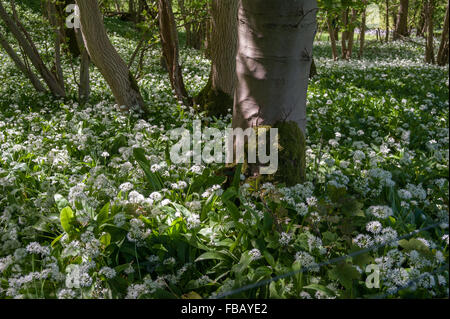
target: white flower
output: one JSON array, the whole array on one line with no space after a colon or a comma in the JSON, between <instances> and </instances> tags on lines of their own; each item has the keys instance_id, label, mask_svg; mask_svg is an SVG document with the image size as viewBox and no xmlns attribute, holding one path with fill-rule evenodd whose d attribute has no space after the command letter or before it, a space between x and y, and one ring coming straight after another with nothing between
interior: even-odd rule
<instances>
[{"instance_id":1,"label":"white flower","mask_svg":"<svg viewBox=\"0 0 450 319\"><path fill-rule=\"evenodd\" d=\"M315 260L313 256L306 252L301 251L296 253L295 257L295 261L300 263L302 267L314 272L318 272L320 269Z\"/></svg>"},{"instance_id":2,"label":"white flower","mask_svg":"<svg viewBox=\"0 0 450 319\"><path fill-rule=\"evenodd\" d=\"M251 250L250 249L249 254L251 258L251 260L256 260L262 257L261 252L257 249L255 248Z\"/></svg>"},{"instance_id":3,"label":"white flower","mask_svg":"<svg viewBox=\"0 0 450 319\"><path fill-rule=\"evenodd\" d=\"M382 226L380 222L378 221L372 221L368 223L367 222L366 229L367 231L373 233L373 234L377 234L382 231Z\"/></svg>"},{"instance_id":4,"label":"white flower","mask_svg":"<svg viewBox=\"0 0 450 319\"><path fill-rule=\"evenodd\" d=\"M158 201L162 199L162 195L158 192L154 192L150 194L149 198L153 200L154 201Z\"/></svg>"},{"instance_id":5,"label":"white flower","mask_svg":"<svg viewBox=\"0 0 450 319\"><path fill-rule=\"evenodd\" d=\"M284 232L283 232L279 235L281 235L279 241L280 244L284 246L288 245L289 243L292 239L292 235Z\"/></svg>"},{"instance_id":6,"label":"white flower","mask_svg":"<svg viewBox=\"0 0 450 319\"><path fill-rule=\"evenodd\" d=\"M393 212L391 208L387 206L372 206L368 208L367 213L370 215L372 215L378 218L385 219L391 216L392 216Z\"/></svg>"},{"instance_id":7,"label":"white flower","mask_svg":"<svg viewBox=\"0 0 450 319\"><path fill-rule=\"evenodd\" d=\"M123 192L127 192L133 189L133 187L134 187L132 183L128 182L124 183L119 186L119 189Z\"/></svg>"},{"instance_id":8,"label":"white flower","mask_svg":"<svg viewBox=\"0 0 450 319\"><path fill-rule=\"evenodd\" d=\"M116 275L116 271L112 268L104 266L99 272L99 274L104 275L106 278L111 279L115 277Z\"/></svg>"}]
</instances>

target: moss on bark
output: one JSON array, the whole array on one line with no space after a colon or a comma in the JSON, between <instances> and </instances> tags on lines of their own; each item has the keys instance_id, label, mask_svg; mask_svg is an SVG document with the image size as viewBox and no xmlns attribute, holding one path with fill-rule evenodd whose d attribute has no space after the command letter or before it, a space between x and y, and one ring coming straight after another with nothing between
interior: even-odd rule
<instances>
[{"instance_id":1,"label":"moss on bark","mask_svg":"<svg viewBox=\"0 0 450 319\"><path fill-rule=\"evenodd\" d=\"M302 130L299 128L298 124L292 121L278 122L271 126L260 126L254 128L256 136L260 134L260 129L264 129L266 136L266 141L269 141L269 128L278 128L278 169L276 173L272 175L259 175L259 168L267 165L255 164L247 164L248 154L248 143L245 143L245 157L246 161L244 165L245 175L253 178L257 175L261 183L267 182L282 183L288 186L304 183L306 179L306 140ZM266 155L270 153L269 142L267 145Z\"/></svg>"},{"instance_id":2,"label":"moss on bark","mask_svg":"<svg viewBox=\"0 0 450 319\"><path fill-rule=\"evenodd\" d=\"M296 184L305 182L306 178L306 140L304 134L296 122L289 121L287 122L278 122L273 125L274 128L278 128L279 140L279 164L277 173L274 176L275 181L284 183L288 186L292 186Z\"/></svg>"},{"instance_id":3,"label":"moss on bark","mask_svg":"<svg viewBox=\"0 0 450 319\"><path fill-rule=\"evenodd\" d=\"M225 116L229 114L228 109L233 108L233 98L226 93L212 88L212 82L210 78L207 84L198 95L194 98L194 102L199 106L199 111L205 111L208 116L213 116L217 117L221 116Z\"/></svg>"}]
</instances>

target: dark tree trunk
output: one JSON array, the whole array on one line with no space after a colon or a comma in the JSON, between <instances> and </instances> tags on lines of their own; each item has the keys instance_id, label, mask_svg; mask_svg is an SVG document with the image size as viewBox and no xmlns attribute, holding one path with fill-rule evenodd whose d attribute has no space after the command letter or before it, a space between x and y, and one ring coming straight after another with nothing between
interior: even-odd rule
<instances>
[{"instance_id":1,"label":"dark tree trunk","mask_svg":"<svg viewBox=\"0 0 450 319\"><path fill-rule=\"evenodd\" d=\"M164 59L168 69L171 84L178 99L188 105L192 105L192 101L188 94L184 84L181 67L179 64L179 49L178 34L174 17L171 4L169 0L158 0L160 35Z\"/></svg>"},{"instance_id":2,"label":"dark tree trunk","mask_svg":"<svg viewBox=\"0 0 450 319\"><path fill-rule=\"evenodd\" d=\"M26 55L42 77L45 83L46 83L53 95L58 96L65 97L65 92L64 88L60 83L53 73L47 68L39 54L39 53L31 38L26 31L19 21L17 24L9 15L0 1L0 17L4 22L6 26L16 39Z\"/></svg>"},{"instance_id":3,"label":"dark tree trunk","mask_svg":"<svg viewBox=\"0 0 450 319\"><path fill-rule=\"evenodd\" d=\"M440 45L437 56L437 64L441 66L443 66L449 63L449 5L447 4L446 12L445 17L443 28Z\"/></svg>"},{"instance_id":4,"label":"dark tree trunk","mask_svg":"<svg viewBox=\"0 0 450 319\"><path fill-rule=\"evenodd\" d=\"M425 7L426 5L426 15L425 13L426 19L426 31L427 29L426 41L425 62L434 64L435 62L434 49L434 39L433 20L434 4L434 0L426 0Z\"/></svg>"},{"instance_id":5,"label":"dark tree trunk","mask_svg":"<svg viewBox=\"0 0 450 319\"><path fill-rule=\"evenodd\" d=\"M407 37L409 35L408 30L408 14L409 0L400 0L400 4L396 19L396 22L394 34L394 40L398 39L403 36L403 37Z\"/></svg>"}]
</instances>

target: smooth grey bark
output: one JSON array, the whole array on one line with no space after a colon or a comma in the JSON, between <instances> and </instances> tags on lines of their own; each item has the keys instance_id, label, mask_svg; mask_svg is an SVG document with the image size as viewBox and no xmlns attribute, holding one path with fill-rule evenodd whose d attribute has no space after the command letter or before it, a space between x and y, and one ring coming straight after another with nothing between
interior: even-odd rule
<instances>
[{"instance_id":1,"label":"smooth grey bark","mask_svg":"<svg viewBox=\"0 0 450 319\"><path fill-rule=\"evenodd\" d=\"M306 145L305 139L306 127L306 102L308 83L312 59L313 43L317 29L316 17L318 8L316 0L240 0L238 16L238 48L236 62L236 71L237 79L233 115L233 128L258 130L260 126L278 128L278 170L266 178L270 180L282 182L289 186L304 182L306 169L305 159ZM262 165L249 163L247 174L255 176L261 174ZM245 144L245 136L243 141L238 138L234 141L235 147Z\"/></svg>"},{"instance_id":2,"label":"smooth grey bark","mask_svg":"<svg viewBox=\"0 0 450 319\"><path fill-rule=\"evenodd\" d=\"M238 45L236 64L237 83L235 93L235 101L233 119L233 127L242 129L264 125L271 125L280 121L294 121L305 134L306 127L306 99L312 56L313 42L317 27L316 19L317 9L317 2L313 0L241 0L239 8Z\"/></svg>"},{"instance_id":3,"label":"smooth grey bark","mask_svg":"<svg viewBox=\"0 0 450 319\"><path fill-rule=\"evenodd\" d=\"M126 106L125 110L136 107L146 113L145 105L134 77L129 70L125 63L109 40L103 21L102 15L98 6L97 0L76 0L80 13L81 29L85 46L88 52L92 62L96 65L107 82L119 106Z\"/></svg>"}]
</instances>

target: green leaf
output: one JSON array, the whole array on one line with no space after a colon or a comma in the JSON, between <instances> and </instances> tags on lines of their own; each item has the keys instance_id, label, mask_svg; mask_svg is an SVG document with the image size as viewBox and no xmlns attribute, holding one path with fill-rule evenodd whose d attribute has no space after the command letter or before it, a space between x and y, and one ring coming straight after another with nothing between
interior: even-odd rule
<instances>
[{"instance_id":1,"label":"green leaf","mask_svg":"<svg viewBox=\"0 0 450 319\"><path fill-rule=\"evenodd\" d=\"M233 180L232 185L236 190L239 190L240 180L240 178L242 170L243 165L244 164L240 163L236 166L236 169Z\"/></svg>"},{"instance_id":2,"label":"green leaf","mask_svg":"<svg viewBox=\"0 0 450 319\"><path fill-rule=\"evenodd\" d=\"M60 211L66 207L70 205L69 204L68 200L63 197L63 196L59 194L55 194L54 197L54 199L59 211Z\"/></svg>"},{"instance_id":3,"label":"green leaf","mask_svg":"<svg viewBox=\"0 0 450 319\"><path fill-rule=\"evenodd\" d=\"M330 289L322 285L316 284L311 284L302 288L307 289L311 289L313 290L322 292L328 296L333 297L331 296L335 296L335 293Z\"/></svg>"},{"instance_id":4,"label":"green leaf","mask_svg":"<svg viewBox=\"0 0 450 319\"><path fill-rule=\"evenodd\" d=\"M330 279L337 280L347 289L351 289L353 282L353 280L357 280L360 279L361 275L358 271L353 265L346 263L341 263L334 267L328 272Z\"/></svg>"},{"instance_id":5,"label":"green leaf","mask_svg":"<svg viewBox=\"0 0 450 319\"><path fill-rule=\"evenodd\" d=\"M71 222L72 222L74 218L74 214L72 210L69 206L67 206L61 210L60 216L60 220L62 228L68 233L72 230L73 226L72 228Z\"/></svg>"},{"instance_id":6,"label":"green leaf","mask_svg":"<svg viewBox=\"0 0 450 319\"><path fill-rule=\"evenodd\" d=\"M111 241L111 235L108 233L104 233L100 238L100 242L106 247L110 245Z\"/></svg>"},{"instance_id":7,"label":"green leaf","mask_svg":"<svg viewBox=\"0 0 450 319\"><path fill-rule=\"evenodd\" d=\"M52 241L51 246L52 247L54 247L59 240L63 237L64 234L61 234L58 236Z\"/></svg>"},{"instance_id":8,"label":"green leaf","mask_svg":"<svg viewBox=\"0 0 450 319\"><path fill-rule=\"evenodd\" d=\"M101 225L104 221L108 219L110 203L108 202L109 203L105 204L96 217L96 219L99 225Z\"/></svg>"},{"instance_id":9,"label":"green leaf","mask_svg":"<svg viewBox=\"0 0 450 319\"><path fill-rule=\"evenodd\" d=\"M228 257L222 253L217 252L213 251L208 251L210 252L206 252L199 256L195 261L196 262L206 260L224 260L224 261L228 260Z\"/></svg>"},{"instance_id":10,"label":"green leaf","mask_svg":"<svg viewBox=\"0 0 450 319\"><path fill-rule=\"evenodd\" d=\"M150 167L150 163L145 156L145 152L144 149L140 148L134 148L133 150L133 154L135 158L135 159L143 170L151 186L153 191L157 191L162 190L163 186L159 177L157 173L155 173L151 172Z\"/></svg>"}]
</instances>

